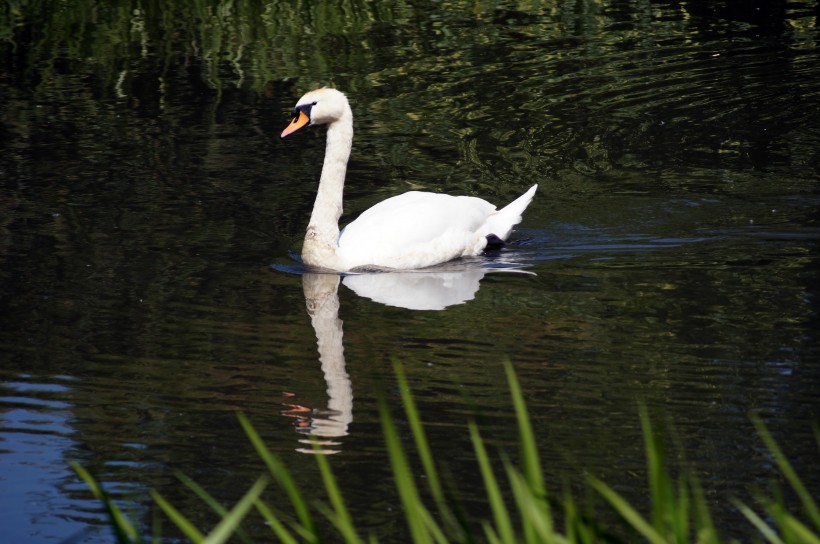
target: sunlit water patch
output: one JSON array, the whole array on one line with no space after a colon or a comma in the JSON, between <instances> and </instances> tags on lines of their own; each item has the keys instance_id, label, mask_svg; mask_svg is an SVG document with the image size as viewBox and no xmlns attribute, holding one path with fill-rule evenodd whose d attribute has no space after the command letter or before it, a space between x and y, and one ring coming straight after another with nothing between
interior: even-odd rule
<instances>
[{"instance_id":1,"label":"sunlit water patch","mask_svg":"<svg viewBox=\"0 0 820 544\"><path fill-rule=\"evenodd\" d=\"M55 376L51 381L41 381L30 375L6 376L12 380L0 383L0 427L2 431L0 442L0 500L4 538L10 542L46 541L59 534L81 538L101 532L89 528L102 523L97 504L93 501L80 499L81 486L77 484L74 473L66 463L66 458L81 457L74 437L72 405L65 400L70 397L74 380L66 376Z\"/></svg>"}]
</instances>

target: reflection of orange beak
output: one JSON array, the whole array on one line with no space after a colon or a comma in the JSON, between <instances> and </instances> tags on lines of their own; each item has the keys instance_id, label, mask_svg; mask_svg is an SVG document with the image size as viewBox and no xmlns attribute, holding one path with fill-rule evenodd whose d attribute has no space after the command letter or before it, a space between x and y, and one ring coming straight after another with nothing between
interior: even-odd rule
<instances>
[{"instance_id":1,"label":"reflection of orange beak","mask_svg":"<svg viewBox=\"0 0 820 544\"><path fill-rule=\"evenodd\" d=\"M284 138L308 124L310 120L309 118L303 111L299 110L298 116L294 116L292 122L285 128L280 137Z\"/></svg>"}]
</instances>

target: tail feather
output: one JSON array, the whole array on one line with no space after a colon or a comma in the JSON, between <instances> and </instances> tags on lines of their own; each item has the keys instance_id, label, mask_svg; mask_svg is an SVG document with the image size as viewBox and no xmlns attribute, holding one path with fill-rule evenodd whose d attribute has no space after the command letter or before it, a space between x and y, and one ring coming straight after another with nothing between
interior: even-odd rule
<instances>
[{"instance_id":1,"label":"tail feather","mask_svg":"<svg viewBox=\"0 0 820 544\"><path fill-rule=\"evenodd\" d=\"M531 202L537 189L538 185L536 184L508 205L492 214L485 223L484 235L488 235L493 234L502 240L507 240L514 226L521 222L523 213Z\"/></svg>"}]
</instances>

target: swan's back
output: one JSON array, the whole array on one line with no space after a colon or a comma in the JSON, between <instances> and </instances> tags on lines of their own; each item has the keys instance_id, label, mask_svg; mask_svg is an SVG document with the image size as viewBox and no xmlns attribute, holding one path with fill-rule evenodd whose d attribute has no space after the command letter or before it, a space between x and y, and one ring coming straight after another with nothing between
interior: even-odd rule
<instances>
[{"instance_id":1,"label":"swan's back","mask_svg":"<svg viewBox=\"0 0 820 544\"><path fill-rule=\"evenodd\" d=\"M479 198L413 191L382 201L364 212L342 232L339 241L339 255L354 268L358 266L369 266L403 269L418 268L440 263L462 256L480 253L486 245L486 237L480 232L487 219L495 213L495 206Z\"/></svg>"}]
</instances>

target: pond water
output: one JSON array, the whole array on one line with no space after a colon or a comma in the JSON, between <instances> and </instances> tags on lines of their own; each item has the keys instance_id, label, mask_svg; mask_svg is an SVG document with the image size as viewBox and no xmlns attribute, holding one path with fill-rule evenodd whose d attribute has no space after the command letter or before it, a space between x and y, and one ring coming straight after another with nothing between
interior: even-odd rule
<instances>
[{"instance_id":1,"label":"pond water","mask_svg":"<svg viewBox=\"0 0 820 544\"><path fill-rule=\"evenodd\" d=\"M414 1L129 3L81 1L5 9L0 36L0 542L106 542L111 538L99 505L69 466L73 460L88 468L149 532L159 516L147 491L157 490L204 529L216 519L176 478L183 472L225 504L236 502L263 469L235 416L244 412L305 488L324 500L308 435L319 436L356 519L385 542L407 541L400 505L390 479L376 401L381 392L400 411L392 362L404 364L434 451L471 512L486 512L466 423L476 418L493 451L515 452L517 435L502 364L510 360L521 380L552 491L597 475L639 505L647 493L639 405L675 427L673 435L706 489L722 532L743 539L753 533L728 499L749 499L777 473L748 416L759 413L815 495L820 493L817 445L811 432L820 408L820 329L818 325L820 166L820 2L812 1L728 2L579 1L521 2ZM537 196L505 250L424 273L347 276L302 274L297 253L313 200L324 148L323 130L278 140L299 95L321 84L346 90L355 111L356 135L346 190L345 222L376 201L413 188L479 196L502 205L538 182ZM284 510L285 500L273 487L264 497ZM162 535L177 535L165 520Z\"/></svg>"}]
</instances>

